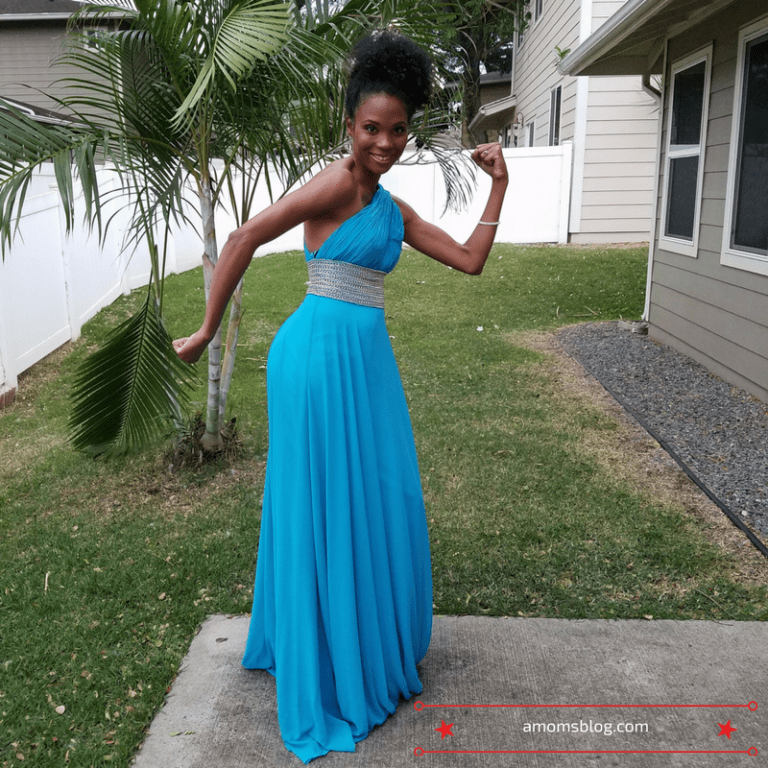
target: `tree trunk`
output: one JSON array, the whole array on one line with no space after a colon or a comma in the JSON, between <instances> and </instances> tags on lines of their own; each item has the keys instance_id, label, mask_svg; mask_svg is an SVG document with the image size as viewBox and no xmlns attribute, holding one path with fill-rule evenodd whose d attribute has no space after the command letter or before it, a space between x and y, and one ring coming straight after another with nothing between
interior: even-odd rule
<instances>
[{"instance_id":1,"label":"tree trunk","mask_svg":"<svg viewBox=\"0 0 768 768\"><path fill-rule=\"evenodd\" d=\"M466 58L463 80L464 117L462 128L464 146L473 147L486 140L482 132L476 133L470 131L469 125L481 107L480 98L480 62L478 47L481 41L466 33L462 34Z\"/></svg>"},{"instance_id":2,"label":"tree trunk","mask_svg":"<svg viewBox=\"0 0 768 768\"><path fill-rule=\"evenodd\" d=\"M229 388L233 372L240 325L243 313L242 308L243 280L241 279L231 299L230 314L225 349L224 360L221 373L219 404L219 423L223 425L225 421L226 406Z\"/></svg>"},{"instance_id":3,"label":"tree trunk","mask_svg":"<svg viewBox=\"0 0 768 768\"><path fill-rule=\"evenodd\" d=\"M208 347L208 392L206 416L206 430L202 440L204 450L214 452L222 449L221 422L219 413L221 366L221 327L220 325ZM206 303L208 301L212 276L218 257L213 206L209 179L203 178L201 185L200 201L202 217L204 249L203 260Z\"/></svg>"}]
</instances>

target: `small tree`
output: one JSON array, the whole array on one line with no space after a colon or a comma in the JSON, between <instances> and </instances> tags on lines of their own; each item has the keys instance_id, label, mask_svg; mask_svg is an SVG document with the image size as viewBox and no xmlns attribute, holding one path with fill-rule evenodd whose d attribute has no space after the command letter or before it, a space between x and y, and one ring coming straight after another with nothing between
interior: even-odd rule
<instances>
[{"instance_id":1,"label":"small tree","mask_svg":"<svg viewBox=\"0 0 768 768\"><path fill-rule=\"evenodd\" d=\"M69 229L74 215L75 179L83 191L86 215L103 237L110 223L102 218L107 202L100 193L98 171L105 166L120 180L116 194L131 201L133 243L145 240L152 260L152 284L142 311L114 333L106 347L86 361L78 377L71 423L74 446L98 452L120 452L142 447L157 431L158 419L178 421L186 371L179 363L161 319L165 245L168 231L196 211L201 221L206 298L219 252L213 213L227 195L239 223L248 218L256 180L277 172L284 190L343 142L343 60L350 46L365 30L394 23L415 39L427 43L446 16L418 0L354 0L334 6L323 0L295 6L276 0L126 0L122 3L93 0L73 20L71 43L64 60L80 74L66 78L67 95L58 102L73 118L72 126L40 127L20 113L0 118L0 131L9 138L0 147L0 208L3 246L9 243L33 171L44 162L53 162ZM239 327L241 286L234 298L222 375L221 330L209 346L205 449L216 450L222 445L221 431ZM83 19L91 26L110 20L96 37L77 30ZM462 189L455 170L449 169L449 191ZM236 191L233 172L238 171L245 186Z\"/></svg>"},{"instance_id":2,"label":"small tree","mask_svg":"<svg viewBox=\"0 0 768 768\"><path fill-rule=\"evenodd\" d=\"M443 51L461 85L462 99L462 139L466 146L472 146L485 140L484 136L472 136L468 127L480 108L480 77L483 67L487 72L496 71L505 74L511 73L514 33L525 29L530 18L528 7L529 0L464 0L460 2L447 2L444 7L447 12L454 14L456 21L455 26L441 31L438 44Z\"/></svg>"}]
</instances>

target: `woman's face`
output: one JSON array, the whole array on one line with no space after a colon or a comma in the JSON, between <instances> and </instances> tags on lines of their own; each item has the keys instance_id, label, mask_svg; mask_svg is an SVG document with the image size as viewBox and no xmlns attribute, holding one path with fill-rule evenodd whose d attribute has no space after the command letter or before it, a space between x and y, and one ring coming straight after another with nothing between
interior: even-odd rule
<instances>
[{"instance_id":1,"label":"woman's face","mask_svg":"<svg viewBox=\"0 0 768 768\"><path fill-rule=\"evenodd\" d=\"M369 97L359 105L354 120L347 118L347 130L353 141L353 155L355 162L373 174L380 175L389 170L399 158L404 150L408 139L408 118L406 109L402 101L396 97L386 94L377 94Z\"/></svg>"}]
</instances>

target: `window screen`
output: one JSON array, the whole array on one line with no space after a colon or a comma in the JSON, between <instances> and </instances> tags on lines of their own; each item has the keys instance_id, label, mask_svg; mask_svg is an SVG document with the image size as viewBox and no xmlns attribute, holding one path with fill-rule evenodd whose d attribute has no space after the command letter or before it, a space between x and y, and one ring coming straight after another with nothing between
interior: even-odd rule
<instances>
[{"instance_id":1,"label":"window screen","mask_svg":"<svg viewBox=\"0 0 768 768\"><path fill-rule=\"evenodd\" d=\"M732 247L762 253L768 253L768 35L748 43L745 58L741 122L738 146L738 170L736 184L735 207L732 228Z\"/></svg>"},{"instance_id":2,"label":"window screen","mask_svg":"<svg viewBox=\"0 0 768 768\"><path fill-rule=\"evenodd\" d=\"M693 243L699 195L699 187L704 103L707 60L673 71L672 84L672 102L670 112L667 175L666 215L664 232L666 236Z\"/></svg>"}]
</instances>

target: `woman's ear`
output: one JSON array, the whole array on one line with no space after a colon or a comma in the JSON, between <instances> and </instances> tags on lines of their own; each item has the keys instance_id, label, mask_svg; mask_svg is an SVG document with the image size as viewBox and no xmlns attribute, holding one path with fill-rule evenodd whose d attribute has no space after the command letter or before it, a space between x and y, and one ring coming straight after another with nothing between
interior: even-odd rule
<instances>
[{"instance_id":1,"label":"woman's ear","mask_svg":"<svg viewBox=\"0 0 768 768\"><path fill-rule=\"evenodd\" d=\"M352 138L354 137L354 120L349 117L346 118L347 132L349 137Z\"/></svg>"}]
</instances>

